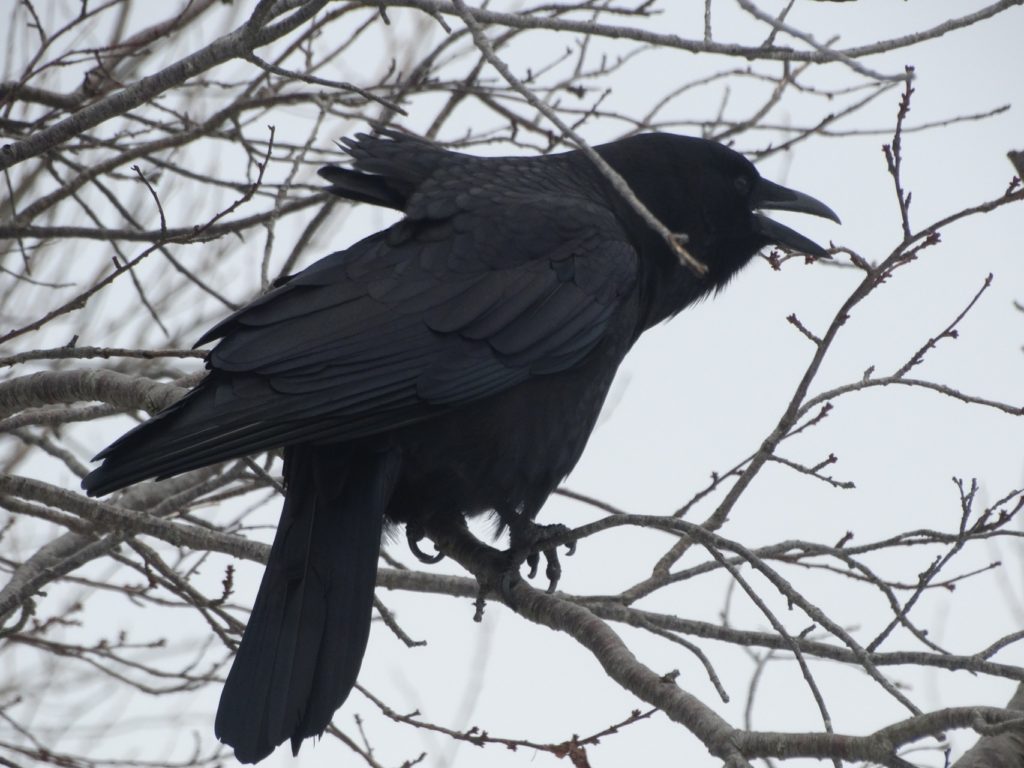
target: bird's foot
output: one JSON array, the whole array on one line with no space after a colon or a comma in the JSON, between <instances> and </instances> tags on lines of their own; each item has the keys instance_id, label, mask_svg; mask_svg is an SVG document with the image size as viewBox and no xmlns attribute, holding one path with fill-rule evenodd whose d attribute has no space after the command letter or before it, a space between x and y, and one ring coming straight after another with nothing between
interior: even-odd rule
<instances>
[{"instance_id":1,"label":"bird's foot","mask_svg":"<svg viewBox=\"0 0 1024 768\"><path fill-rule=\"evenodd\" d=\"M411 551L417 559L426 564L435 564L444 559L444 554L439 551L432 555L425 553L419 546L419 542L427 538L424 527L420 524L410 522L406 524L406 536L408 545Z\"/></svg>"},{"instance_id":2,"label":"bird's foot","mask_svg":"<svg viewBox=\"0 0 1024 768\"><path fill-rule=\"evenodd\" d=\"M446 552L451 558L465 566L476 578L480 587L475 602L474 621L482 620L488 594L498 593L507 605L515 607L516 600L512 592L523 581L518 571L524 557L513 559L508 551L501 551L482 542L470 533L463 516L444 517L435 518L417 528L415 524L410 528L407 524L410 547L428 532L440 552ZM412 550L417 553L418 545Z\"/></svg>"},{"instance_id":3,"label":"bird's foot","mask_svg":"<svg viewBox=\"0 0 1024 768\"><path fill-rule=\"evenodd\" d=\"M529 520L520 519L510 525L510 546L508 552L512 565L511 570L518 572L518 567L525 562L529 568L528 577L533 579L538 571L540 556L543 555L546 563L545 574L549 582L547 590L549 594L554 592L562 573L557 551L558 544L563 543L570 530L563 524L541 525ZM565 544L569 556L575 553L576 541L570 541Z\"/></svg>"}]
</instances>

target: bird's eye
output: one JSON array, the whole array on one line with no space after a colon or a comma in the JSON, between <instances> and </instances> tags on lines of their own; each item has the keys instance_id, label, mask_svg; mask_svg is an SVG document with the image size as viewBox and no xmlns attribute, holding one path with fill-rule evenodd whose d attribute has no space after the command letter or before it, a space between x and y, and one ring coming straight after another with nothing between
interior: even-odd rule
<instances>
[{"instance_id":1,"label":"bird's eye","mask_svg":"<svg viewBox=\"0 0 1024 768\"><path fill-rule=\"evenodd\" d=\"M735 186L738 191L742 194L746 194L750 187L750 182L748 178L744 176L740 176L735 179Z\"/></svg>"}]
</instances>

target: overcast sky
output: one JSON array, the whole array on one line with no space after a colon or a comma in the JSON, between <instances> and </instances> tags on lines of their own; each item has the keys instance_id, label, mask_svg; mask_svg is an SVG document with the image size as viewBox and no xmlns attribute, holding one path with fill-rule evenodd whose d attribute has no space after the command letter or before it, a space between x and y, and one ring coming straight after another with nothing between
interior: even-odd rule
<instances>
[{"instance_id":1,"label":"overcast sky","mask_svg":"<svg viewBox=\"0 0 1024 768\"><path fill-rule=\"evenodd\" d=\"M758 258L721 294L645 335L622 367L601 423L566 486L636 513L666 514L757 448L776 423L814 350L786 318L794 313L807 328L820 333L858 281L858 271L791 260L778 272ZM783 446L782 455L810 466L835 453L830 475L856 483L854 491L837 489L778 465L765 468L736 508L722 534L752 546L794 538L832 543L851 530L859 543L916 528L954 529L961 509L951 477L979 478L982 500L993 500L1024 484L1024 420L905 387L840 397L826 422ZM420 709L425 718L452 728L479 726L501 736L553 742L598 731L643 705L606 678L595 662L571 640L530 624L494 603L476 625L471 602L415 594L383 593L408 633L429 645L409 650L377 623L359 680L398 711ZM916 374L985 397L1020 404L1024 395L1024 317L1012 302L1024 299L1020 205L945 229L941 241L857 308L826 361L813 392L860 379L866 368L889 374L963 310L991 272L995 282L959 327L960 336L932 352ZM1010 110L989 118L905 135L904 172L915 227L1001 194L1013 174L1005 152L1024 148L1021 48L1024 7L989 22L860 63L889 75L917 68L908 128L1010 105ZM819 242L847 246L871 261L881 261L901 240L900 220L881 148L890 139L900 94L896 87L835 128L866 135L812 139L758 164L762 175L822 199L841 215L842 225L792 215L778 217ZM1022 626L1021 552L1002 546L965 555L956 572L1004 560L1005 576L986 575L960 585L954 595L927 593L914 613L951 652L970 653ZM953 7L961 14L983 2L861 0L855 3L797 2L787 22L823 41L838 35L844 47L929 28ZM357 692L334 719L347 730L358 713L383 764L396 765L429 748L428 766L491 767L555 764L552 756L459 745L412 730L391 728ZM658 671L680 670L679 683L735 724L742 724L753 665L743 652L701 640L733 700L722 704L696 659L683 648L616 626L643 662ZM617 533L590 538L564 564L563 590L586 595L617 591L640 578L668 539L656 533ZM590 752L594 766L679 765L695 768L719 764L684 730L658 715L606 739ZM671 50L639 55L612 78L604 108L639 115L675 84L723 68L724 59ZM829 704L837 732L862 733L904 717L904 712L858 669L814 661L812 668ZM753 711L753 728L769 730L820 729L820 716L795 664L788 659L768 663ZM785 570L806 597L831 609L834 620L870 638L892 615L877 593L850 589L845 579ZM1002 706L1013 691L1009 682L901 668L891 673L923 709L974 703ZM729 581L719 574L689 581L639 606L709 621L720 621ZM694 39L703 36L703 3L663 2L660 17L626 22ZM713 32L723 42L760 43L768 30L732 3L716 3ZM329 230L317 255L341 248L392 219L362 205ZM559 35L529 32L503 54L519 74L569 44ZM329 739L304 745L298 764L281 748L267 766L357 765L346 748ZM678 121L701 120L719 111L724 95L720 84L694 90L672 104L664 116ZM770 124L810 125L829 111L822 101L793 93L766 116ZM541 522L582 523L596 518L591 509L554 497L541 513ZM187 723L208 740L219 691L208 689L190 709ZM912 581L937 552L915 552L908 562L872 562L887 575ZM740 117L756 109L757 88L732 81L725 116ZM735 594L727 620L744 628L767 629L768 623L742 595ZM844 64L815 67L804 80L823 87L855 82ZM360 68L382 69L369 39L337 75L359 81ZM609 118L584 125L582 135L593 144L614 138L627 127ZM735 148L754 151L786 139L784 132L741 135ZM467 105L446 129L449 136L490 117ZM809 624L765 589L765 596L795 634ZM309 116L282 111L276 130L304 136ZM258 286L258 252L252 272L224 289L239 299ZM242 565L238 600L257 587L259 569ZM413 12L393 8L391 35L408 34ZM124 426L113 422L83 439L98 449ZM365 125L324 125L322 145ZM422 132L431 119L413 112L401 125ZM1000 662L1024 664L1020 646L999 653ZM220 580L223 558L203 573L212 585ZM691 513L696 522L712 511L716 495ZM923 765L942 765L941 753L915 755ZM126 748L140 756L150 747L124 736ZM620 53L632 48L613 41L594 45ZM898 633L891 648L916 647ZM404 541L389 549L408 562ZM975 737L956 739L958 751ZM436 26L415 26L439 37ZM447 561L436 570L459 572ZM480 152L509 152L500 145Z\"/></svg>"}]
</instances>

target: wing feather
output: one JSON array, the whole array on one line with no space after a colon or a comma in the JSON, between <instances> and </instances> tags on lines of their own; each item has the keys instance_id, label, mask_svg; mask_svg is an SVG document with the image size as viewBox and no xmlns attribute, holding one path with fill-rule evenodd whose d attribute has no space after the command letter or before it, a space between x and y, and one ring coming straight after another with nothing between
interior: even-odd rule
<instances>
[{"instance_id":1,"label":"wing feather","mask_svg":"<svg viewBox=\"0 0 1024 768\"><path fill-rule=\"evenodd\" d=\"M531 206L517 200L515 223L501 229L502 238L488 240L487 249L501 251L488 266L463 250L486 238L494 204L460 212L443 227L476 234L455 240L418 237L414 223L402 222L406 230L396 243L378 234L357 244L345 256L332 255L333 266L298 275L269 300L258 302L252 316L244 309L223 330L225 338L210 355L212 369L266 376L272 390L285 400L317 393L316 413L347 421L381 406L375 394L400 390L414 394L398 410L419 405L432 414L436 405L452 406L494 394L539 373L563 370L581 361L603 337L624 294L633 287L635 254L611 213L597 204L556 198L534 200ZM370 257L380 257L381 268L369 268ZM290 402L283 412L295 419Z\"/></svg>"},{"instance_id":2,"label":"wing feather","mask_svg":"<svg viewBox=\"0 0 1024 768\"><path fill-rule=\"evenodd\" d=\"M214 462L284 445L344 441L400 427L508 389L534 376L560 372L579 364L608 335L636 277L636 255L610 209L581 196L513 193L502 214L502 195L518 181L500 178L475 187L447 179L435 203L418 197L417 215L320 261L214 327L201 341L222 339L207 357L211 375L183 401L113 444L103 455L117 459L112 470L98 469L88 487L101 493L151 475L167 476Z\"/></svg>"}]
</instances>

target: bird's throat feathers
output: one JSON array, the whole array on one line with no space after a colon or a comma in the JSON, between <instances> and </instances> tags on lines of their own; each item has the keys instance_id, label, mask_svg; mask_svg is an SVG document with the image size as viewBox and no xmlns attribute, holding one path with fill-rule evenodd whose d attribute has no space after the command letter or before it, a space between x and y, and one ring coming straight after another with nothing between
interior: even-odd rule
<instances>
[{"instance_id":1,"label":"bird's throat feathers","mask_svg":"<svg viewBox=\"0 0 1024 768\"><path fill-rule=\"evenodd\" d=\"M696 252L692 255L707 266L707 272L701 276L665 245L654 255L649 254L647 259L640 258L647 269L641 268L639 284L639 303L642 308L640 332L673 317L690 305L716 294L726 286L745 264L749 262L754 252L739 258L704 262ZM651 265L652 260L658 262L657 266Z\"/></svg>"}]
</instances>

